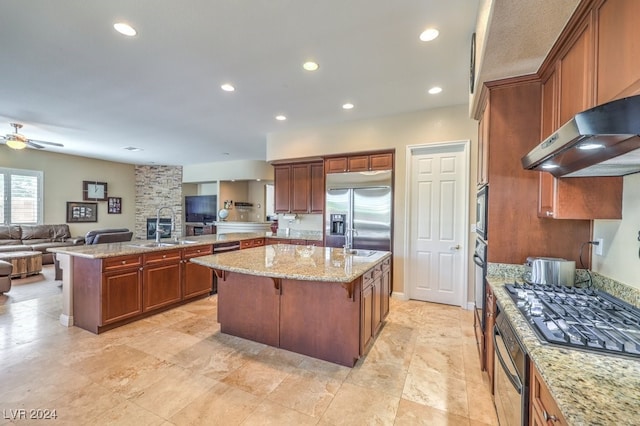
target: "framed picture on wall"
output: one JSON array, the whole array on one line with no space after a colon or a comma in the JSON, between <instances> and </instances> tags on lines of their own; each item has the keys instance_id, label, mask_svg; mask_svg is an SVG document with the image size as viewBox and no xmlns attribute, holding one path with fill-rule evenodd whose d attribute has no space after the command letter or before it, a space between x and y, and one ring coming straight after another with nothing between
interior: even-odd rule
<instances>
[{"instance_id":1,"label":"framed picture on wall","mask_svg":"<svg viewBox=\"0 0 640 426\"><path fill-rule=\"evenodd\" d=\"M97 222L97 203L75 202L67 202L67 223L88 222Z\"/></svg>"},{"instance_id":2,"label":"framed picture on wall","mask_svg":"<svg viewBox=\"0 0 640 426\"><path fill-rule=\"evenodd\" d=\"M121 197L108 197L108 214L121 214L121 207L122 201Z\"/></svg>"}]
</instances>

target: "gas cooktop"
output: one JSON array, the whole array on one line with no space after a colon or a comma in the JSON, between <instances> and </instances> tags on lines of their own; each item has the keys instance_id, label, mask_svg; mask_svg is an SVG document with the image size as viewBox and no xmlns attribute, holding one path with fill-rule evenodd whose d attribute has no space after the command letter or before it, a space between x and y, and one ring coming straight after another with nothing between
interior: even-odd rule
<instances>
[{"instance_id":1,"label":"gas cooktop","mask_svg":"<svg viewBox=\"0 0 640 426\"><path fill-rule=\"evenodd\" d=\"M631 305L608 294L597 290L572 287L513 283L505 286L521 313L525 316L540 339L548 343L594 351L640 358L640 310Z\"/></svg>"}]
</instances>

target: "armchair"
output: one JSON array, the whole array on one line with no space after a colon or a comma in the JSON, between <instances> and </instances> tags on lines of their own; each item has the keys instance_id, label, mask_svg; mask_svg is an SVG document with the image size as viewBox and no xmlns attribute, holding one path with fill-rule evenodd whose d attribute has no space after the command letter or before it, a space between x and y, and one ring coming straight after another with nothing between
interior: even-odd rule
<instances>
[{"instance_id":1,"label":"armchair","mask_svg":"<svg viewBox=\"0 0 640 426\"><path fill-rule=\"evenodd\" d=\"M0 294L2 293L9 292L11 288L11 274L13 270L13 265L9 262L4 261L0 259Z\"/></svg>"}]
</instances>

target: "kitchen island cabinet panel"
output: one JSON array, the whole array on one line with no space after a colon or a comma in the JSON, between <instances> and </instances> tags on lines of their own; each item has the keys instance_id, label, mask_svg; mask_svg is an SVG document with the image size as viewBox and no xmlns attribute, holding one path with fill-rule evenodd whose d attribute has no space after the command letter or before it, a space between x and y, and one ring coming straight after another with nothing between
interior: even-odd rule
<instances>
[{"instance_id":1,"label":"kitchen island cabinet panel","mask_svg":"<svg viewBox=\"0 0 640 426\"><path fill-rule=\"evenodd\" d=\"M219 301L224 300L224 303L218 303L218 321L221 325L221 332L277 347L279 346L279 332L278 325L279 321L280 291L276 286L276 282L272 278L228 272L217 271L216 273L224 274L223 278L218 280L218 293Z\"/></svg>"},{"instance_id":2,"label":"kitchen island cabinet panel","mask_svg":"<svg viewBox=\"0 0 640 426\"><path fill-rule=\"evenodd\" d=\"M142 295L141 276L139 268L125 270L108 272L104 274L102 289L102 324L108 324L132 317L138 315L142 312Z\"/></svg>"},{"instance_id":3,"label":"kitchen island cabinet panel","mask_svg":"<svg viewBox=\"0 0 640 426\"><path fill-rule=\"evenodd\" d=\"M158 264L147 266L143 269L143 311L148 311L176 303L181 300L181 263L179 259Z\"/></svg>"},{"instance_id":4,"label":"kitchen island cabinet panel","mask_svg":"<svg viewBox=\"0 0 640 426\"><path fill-rule=\"evenodd\" d=\"M355 294L353 298L349 298L346 289L336 284L320 285L316 282L299 280L283 280L280 302L280 348L336 363L352 366L359 357L360 352L359 343L359 294Z\"/></svg>"},{"instance_id":5,"label":"kitchen island cabinet panel","mask_svg":"<svg viewBox=\"0 0 640 426\"><path fill-rule=\"evenodd\" d=\"M210 293L213 286L213 273L210 268L190 262L189 259L200 256L208 255L213 252L213 245L184 249L183 257L183 272L184 274L182 282L183 286L182 291L183 299L186 299Z\"/></svg>"}]
</instances>

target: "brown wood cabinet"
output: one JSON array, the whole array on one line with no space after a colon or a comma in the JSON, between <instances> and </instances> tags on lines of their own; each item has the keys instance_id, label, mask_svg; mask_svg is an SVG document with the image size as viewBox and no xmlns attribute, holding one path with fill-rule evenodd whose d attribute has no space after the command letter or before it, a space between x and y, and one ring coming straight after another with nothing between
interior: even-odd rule
<instances>
[{"instance_id":1,"label":"brown wood cabinet","mask_svg":"<svg viewBox=\"0 0 640 426\"><path fill-rule=\"evenodd\" d=\"M107 259L104 261L101 288L100 294L102 303L98 312L101 312L100 319L96 318L92 318L94 322L98 322L101 324L108 324L120 321L138 315L142 312L142 275L141 270L142 260L141 256L127 256L117 258ZM85 314L84 310L80 310L80 314Z\"/></svg>"},{"instance_id":2,"label":"brown wood cabinet","mask_svg":"<svg viewBox=\"0 0 640 426\"><path fill-rule=\"evenodd\" d=\"M477 177L477 183L479 187L488 183L488 169L489 165L488 161L489 151L489 136L490 104L491 103L487 102L481 116L479 121L478 142L478 154Z\"/></svg>"},{"instance_id":3,"label":"brown wood cabinet","mask_svg":"<svg viewBox=\"0 0 640 426\"><path fill-rule=\"evenodd\" d=\"M546 384L532 361L530 363L530 382L529 415L529 424L537 426L565 426L568 424L551 394Z\"/></svg>"},{"instance_id":4,"label":"brown wood cabinet","mask_svg":"<svg viewBox=\"0 0 640 426\"><path fill-rule=\"evenodd\" d=\"M73 264L74 278L73 282L74 296L73 304L75 325L94 333L98 333L182 303L195 297L207 294L211 290L212 278L211 269L203 266L187 263L189 258L211 253L211 246L200 246L181 249L166 250L136 255L117 256L103 259L94 259L75 257Z\"/></svg>"},{"instance_id":5,"label":"brown wood cabinet","mask_svg":"<svg viewBox=\"0 0 640 426\"><path fill-rule=\"evenodd\" d=\"M263 246L265 245L265 238L256 238L252 239L244 240L240 241L240 249L244 249Z\"/></svg>"},{"instance_id":6,"label":"brown wood cabinet","mask_svg":"<svg viewBox=\"0 0 640 426\"><path fill-rule=\"evenodd\" d=\"M595 9L595 16L597 32L596 41L596 104L600 104L624 97L640 93L640 43L638 43L638 18L640 14L640 2L625 0L601 0L596 2Z\"/></svg>"},{"instance_id":7,"label":"brown wood cabinet","mask_svg":"<svg viewBox=\"0 0 640 426\"><path fill-rule=\"evenodd\" d=\"M382 262L381 294L381 316L383 319L388 315L389 311L389 298L391 294L391 285L392 281L391 274L391 258L388 258Z\"/></svg>"},{"instance_id":8,"label":"brown wood cabinet","mask_svg":"<svg viewBox=\"0 0 640 426\"><path fill-rule=\"evenodd\" d=\"M325 163L326 173L357 172L361 171L392 170L393 168L393 153L389 152L383 153L376 153L326 158Z\"/></svg>"},{"instance_id":9,"label":"brown wood cabinet","mask_svg":"<svg viewBox=\"0 0 640 426\"><path fill-rule=\"evenodd\" d=\"M361 349L363 353L367 351L374 338L379 332L382 326L384 319L388 313L389 299L390 275L390 259L386 259L365 273L362 277L361 310L361 322L362 326L361 343Z\"/></svg>"},{"instance_id":10,"label":"brown wood cabinet","mask_svg":"<svg viewBox=\"0 0 640 426\"><path fill-rule=\"evenodd\" d=\"M528 256L544 256L559 257L579 262L579 245L591 237L591 225L589 220L563 221L541 219L537 214L540 173L524 170L521 164L521 158L540 142L542 84L534 76L487 83L488 93L484 119L488 120L485 139L489 140L487 170L489 187L487 228L489 237L488 262L499 263L523 264Z\"/></svg>"},{"instance_id":11,"label":"brown wood cabinet","mask_svg":"<svg viewBox=\"0 0 640 426\"><path fill-rule=\"evenodd\" d=\"M146 254L142 258L144 263L143 272L143 311L149 311L179 302L181 299L181 293L182 261L181 250L172 250Z\"/></svg>"},{"instance_id":12,"label":"brown wood cabinet","mask_svg":"<svg viewBox=\"0 0 640 426\"><path fill-rule=\"evenodd\" d=\"M304 245L309 245L313 246L322 247L323 245L322 241L320 240L293 239L282 238L278 237L268 237L266 240L266 244L270 245L277 244L281 244Z\"/></svg>"},{"instance_id":13,"label":"brown wood cabinet","mask_svg":"<svg viewBox=\"0 0 640 426\"><path fill-rule=\"evenodd\" d=\"M322 213L324 209L324 166L322 162L315 162L311 163L299 163L278 165L274 166L274 192L275 202L274 204L276 213Z\"/></svg>"},{"instance_id":14,"label":"brown wood cabinet","mask_svg":"<svg viewBox=\"0 0 640 426\"><path fill-rule=\"evenodd\" d=\"M485 301L486 310L485 311L485 328L484 332L485 340L485 356L486 362L485 366L489 380L490 389L493 394L494 367L495 351L493 338L494 332L495 319L497 312L496 300L491 287L487 282L486 288Z\"/></svg>"},{"instance_id":15,"label":"brown wood cabinet","mask_svg":"<svg viewBox=\"0 0 640 426\"><path fill-rule=\"evenodd\" d=\"M189 259L200 256L212 254L213 250L213 245L203 246L185 248L183 251L183 268L182 289L182 295L183 299L187 299L211 293L213 284L213 272L211 268L190 262Z\"/></svg>"}]
</instances>

